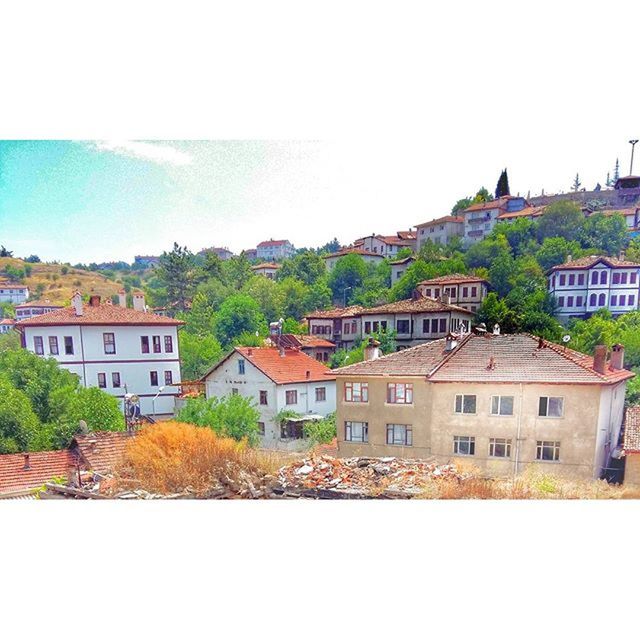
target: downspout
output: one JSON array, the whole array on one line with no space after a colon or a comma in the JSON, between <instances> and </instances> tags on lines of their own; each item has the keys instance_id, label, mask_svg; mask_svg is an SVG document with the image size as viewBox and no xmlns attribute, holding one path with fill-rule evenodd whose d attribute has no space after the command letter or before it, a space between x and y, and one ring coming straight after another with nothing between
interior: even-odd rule
<instances>
[{"instance_id":1,"label":"downspout","mask_svg":"<svg viewBox=\"0 0 640 640\"><path fill-rule=\"evenodd\" d=\"M88 387L87 383L85 358L83 338L82 327L83 326L79 325L80 333L81 352L82 358L83 375L83 379L84 387L86 388Z\"/></svg>"},{"instance_id":2,"label":"downspout","mask_svg":"<svg viewBox=\"0 0 640 640\"><path fill-rule=\"evenodd\" d=\"M523 401L523 385L524 384L520 383L520 398L519 409L517 417L517 426L515 447L514 464L514 480L518 473L520 446L521 424L522 417Z\"/></svg>"}]
</instances>

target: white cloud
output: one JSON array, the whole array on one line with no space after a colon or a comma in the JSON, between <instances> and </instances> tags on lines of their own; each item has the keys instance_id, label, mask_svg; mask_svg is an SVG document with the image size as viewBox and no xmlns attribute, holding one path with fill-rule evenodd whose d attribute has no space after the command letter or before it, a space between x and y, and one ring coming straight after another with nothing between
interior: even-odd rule
<instances>
[{"instance_id":1,"label":"white cloud","mask_svg":"<svg viewBox=\"0 0 640 640\"><path fill-rule=\"evenodd\" d=\"M97 141L89 144L98 151L106 151L115 153L121 155L138 158L161 164L168 164L176 166L182 166L191 164L192 159L190 155L169 145L152 142L120 140L109 140L105 141Z\"/></svg>"}]
</instances>

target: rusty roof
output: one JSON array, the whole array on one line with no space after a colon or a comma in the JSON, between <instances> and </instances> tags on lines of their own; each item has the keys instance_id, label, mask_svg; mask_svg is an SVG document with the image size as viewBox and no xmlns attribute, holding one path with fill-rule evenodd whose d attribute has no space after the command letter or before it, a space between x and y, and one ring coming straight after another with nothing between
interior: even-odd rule
<instances>
[{"instance_id":1,"label":"rusty roof","mask_svg":"<svg viewBox=\"0 0 640 640\"><path fill-rule=\"evenodd\" d=\"M323 259L345 256L345 255L354 254L365 256L369 256L378 258L382 259L385 257L383 255L354 246L355 247L347 247L340 250L336 252L322 256Z\"/></svg>"},{"instance_id":2,"label":"rusty roof","mask_svg":"<svg viewBox=\"0 0 640 640\"><path fill-rule=\"evenodd\" d=\"M497 220L504 220L530 216L533 217L538 217L544 214L545 206L529 206L519 211L513 212L505 212L497 216Z\"/></svg>"},{"instance_id":3,"label":"rusty roof","mask_svg":"<svg viewBox=\"0 0 640 640\"><path fill-rule=\"evenodd\" d=\"M588 269L601 262L612 268L621 268L640 267L639 263L623 260L614 257L604 256L594 256L592 255L565 262L565 263L552 267L549 272L557 270L574 269Z\"/></svg>"},{"instance_id":4,"label":"rusty roof","mask_svg":"<svg viewBox=\"0 0 640 640\"><path fill-rule=\"evenodd\" d=\"M463 210L466 212L472 212L477 211L497 209L501 209L505 207L508 200L514 198L514 196L502 196L502 197L486 202L482 202L474 204Z\"/></svg>"}]
</instances>

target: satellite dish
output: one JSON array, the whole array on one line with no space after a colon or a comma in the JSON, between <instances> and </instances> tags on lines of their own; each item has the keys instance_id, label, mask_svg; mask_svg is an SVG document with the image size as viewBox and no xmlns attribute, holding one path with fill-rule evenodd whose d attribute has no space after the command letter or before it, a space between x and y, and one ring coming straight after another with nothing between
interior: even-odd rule
<instances>
[{"instance_id":1,"label":"satellite dish","mask_svg":"<svg viewBox=\"0 0 640 640\"><path fill-rule=\"evenodd\" d=\"M79 422L79 426L78 428L80 433L83 434L87 434L89 431L86 421L81 419Z\"/></svg>"},{"instance_id":2,"label":"satellite dish","mask_svg":"<svg viewBox=\"0 0 640 640\"><path fill-rule=\"evenodd\" d=\"M564 343L568 343L570 341L571 337L569 334L565 334L562 339L562 340Z\"/></svg>"}]
</instances>

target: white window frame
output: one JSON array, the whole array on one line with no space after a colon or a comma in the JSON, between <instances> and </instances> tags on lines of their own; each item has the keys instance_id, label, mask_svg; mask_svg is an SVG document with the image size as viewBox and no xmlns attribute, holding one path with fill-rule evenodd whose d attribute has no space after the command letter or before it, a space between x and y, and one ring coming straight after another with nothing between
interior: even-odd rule
<instances>
[{"instance_id":1,"label":"white window frame","mask_svg":"<svg viewBox=\"0 0 640 640\"><path fill-rule=\"evenodd\" d=\"M477 394L455 394L454 401L454 413L460 415L477 415ZM475 397L475 410L472 412L464 412L464 401L465 397ZM458 411L457 406L458 402L458 398L461 398L460 405L460 411Z\"/></svg>"},{"instance_id":2,"label":"white window frame","mask_svg":"<svg viewBox=\"0 0 640 640\"><path fill-rule=\"evenodd\" d=\"M453 436L453 454L460 456L475 456L475 436ZM469 448L470 453L464 453L460 451L460 444L467 444ZM473 452L470 451L473 446Z\"/></svg>"},{"instance_id":3,"label":"white window frame","mask_svg":"<svg viewBox=\"0 0 640 640\"><path fill-rule=\"evenodd\" d=\"M368 382L358 382L344 381L344 401L346 402L360 404L364 403L368 403ZM354 399L355 397L354 391L357 384L359 391L358 399ZM347 389L349 388L348 385L350 385L351 399L348 398Z\"/></svg>"},{"instance_id":4,"label":"white window frame","mask_svg":"<svg viewBox=\"0 0 640 640\"><path fill-rule=\"evenodd\" d=\"M489 457L493 458L502 459L511 459L512 440L509 438L489 438ZM496 446L504 446L505 455L496 455Z\"/></svg>"},{"instance_id":5,"label":"white window frame","mask_svg":"<svg viewBox=\"0 0 640 640\"><path fill-rule=\"evenodd\" d=\"M561 441L543 441L536 441L536 461L540 462L555 463L560 462L560 453ZM542 458L541 456L543 451L546 448L552 448L554 456L551 460Z\"/></svg>"},{"instance_id":6,"label":"white window frame","mask_svg":"<svg viewBox=\"0 0 640 640\"><path fill-rule=\"evenodd\" d=\"M344 426L345 441L350 442L368 443L368 422L354 421L345 421ZM360 438L353 438L354 425L357 425L360 430Z\"/></svg>"},{"instance_id":7,"label":"white window frame","mask_svg":"<svg viewBox=\"0 0 640 640\"><path fill-rule=\"evenodd\" d=\"M510 417L514 415L514 411L515 397L506 395L492 395L491 398L490 415L494 416L503 417ZM503 398L511 398L511 413L502 413L501 410L502 410ZM497 402L498 400L497 412L494 412L494 402L497 398Z\"/></svg>"},{"instance_id":8,"label":"white window frame","mask_svg":"<svg viewBox=\"0 0 640 640\"><path fill-rule=\"evenodd\" d=\"M412 425L408 424L388 423L386 426L386 444L392 446L413 446L412 429ZM396 429L405 434L401 442L396 440ZM390 431L392 435L391 442L389 437Z\"/></svg>"},{"instance_id":9,"label":"white window frame","mask_svg":"<svg viewBox=\"0 0 640 640\"><path fill-rule=\"evenodd\" d=\"M539 396L538 403L538 418L560 419L564 417L564 396ZM561 402L561 410L560 415L549 415L549 399L560 400ZM540 403L542 398L546 398L546 413L543 415L540 414Z\"/></svg>"},{"instance_id":10,"label":"white window frame","mask_svg":"<svg viewBox=\"0 0 640 640\"><path fill-rule=\"evenodd\" d=\"M387 391L386 404L395 406L398 405L404 406L413 404L413 383L391 383L387 383ZM398 390L399 386L402 390L398 395ZM393 395L391 392L393 387Z\"/></svg>"}]
</instances>

